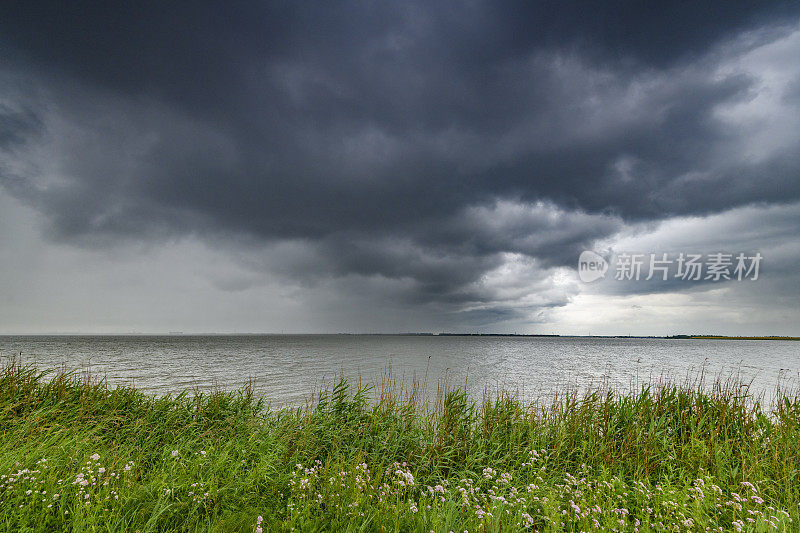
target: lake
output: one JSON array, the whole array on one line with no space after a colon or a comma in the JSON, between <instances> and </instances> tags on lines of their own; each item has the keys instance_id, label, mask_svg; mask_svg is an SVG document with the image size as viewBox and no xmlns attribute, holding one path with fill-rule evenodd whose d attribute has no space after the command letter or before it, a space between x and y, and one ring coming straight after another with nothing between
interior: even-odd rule
<instances>
[{"instance_id":1,"label":"lake","mask_svg":"<svg viewBox=\"0 0 800 533\"><path fill-rule=\"evenodd\" d=\"M0 336L0 354L4 363L14 357L43 369L63 368L89 372L113 385L128 384L155 394L174 393L189 389L237 388L251 381L257 393L275 406L303 404L321 385L330 385L339 375L369 385L380 385L389 372L397 382L423 382L429 399L443 379L452 385L466 386L477 399L485 391L509 390L527 399L544 397L567 386L583 389L605 383L624 390L641 383L665 377L675 380L696 379L702 371L708 378L736 376L751 385L751 391L771 399L780 380L785 387L796 387L800 373L800 342L786 341L665 339L639 338L329 335L275 335L137 336Z\"/></svg>"}]
</instances>

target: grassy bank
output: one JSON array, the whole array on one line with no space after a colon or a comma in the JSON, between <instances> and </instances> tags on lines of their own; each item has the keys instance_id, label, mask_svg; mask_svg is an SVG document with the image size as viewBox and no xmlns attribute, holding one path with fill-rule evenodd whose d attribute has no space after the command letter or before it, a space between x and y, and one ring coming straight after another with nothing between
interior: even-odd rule
<instances>
[{"instance_id":1,"label":"grassy bank","mask_svg":"<svg viewBox=\"0 0 800 533\"><path fill-rule=\"evenodd\" d=\"M800 400L782 395L773 409L765 409L746 395L746 389L727 382L708 387L660 384L622 395L606 390L579 395L567 392L554 401L524 406L512 396L497 396L473 403L461 390L441 391L434 404L420 405L416 393L378 392L375 400L343 383L321 394L313 406L297 410L269 411L248 391L155 398L130 388L113 389L69 375L40 376L34 369L11 365L0 372L0 529L7 531L291 531L509 531L528 528L543 531L795 531L800 523Z\"/></svg>"}]
</instances>

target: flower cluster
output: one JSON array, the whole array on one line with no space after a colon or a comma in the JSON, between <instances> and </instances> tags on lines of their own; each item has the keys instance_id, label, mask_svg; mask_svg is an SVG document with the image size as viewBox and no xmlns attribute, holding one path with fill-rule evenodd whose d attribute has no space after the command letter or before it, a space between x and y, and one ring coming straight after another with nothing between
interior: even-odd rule
<instances>
[{"instance_id":1,"label":"flower cluster","mask_svg":"<svg viewBox=\"0 0 800 533\"><path fill-rule=\"evenodd\" d=\"M627 482L616 476L592 476L590 467L582 465L576 475L567 474L554 479L546 466L548 455L544 450L534 450L516 472L499 472L488 466L480 470L480 475L463 478L455 484L443 479L432 485L418 486L410 464L403 462L392 463L377 478L366 463L360 463L351 471L339 468L331 475L318 459L310 468L298 463L289 482L290 493L287 503L290 518L315 517L321 512L352 518L362 517L378 508L399 516L418 516L431 522L457 517L460 524L472 524L475 530L517 529L630 532L649 531L722 531L753 529L779 529L791 523L789 512L771 507L752 482L743 482L739 492L722 490L710 476L698 477L686 488L651 486L641 481Z\"/></svg>"}]
</instances>

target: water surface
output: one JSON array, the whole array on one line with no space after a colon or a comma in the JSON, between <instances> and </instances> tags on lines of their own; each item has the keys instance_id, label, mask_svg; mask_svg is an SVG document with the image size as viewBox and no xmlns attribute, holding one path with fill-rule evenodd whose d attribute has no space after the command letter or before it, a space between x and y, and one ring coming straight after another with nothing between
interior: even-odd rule
<instances>
[{"instance_id":1,"label":"water surface","mask_svg":"<svg viewBox=\"0 0 800 533\"><path fill-rule=\"evenodd\" d=\"M106 378L110 385L129 384L156 394L176 393L187 389L237 388L251 381L256 391L274 405L298 404L307 400L316 389L340 376L378 386L388 371L397 379L426 381L429 394L444 377L452 384L465 385L477 397L485 390L507 389L531 400L567 386L582 388L604 382L622 389L665 376L678 381L703 372L708 376L736 376L752 385L752 392L771 397L780 381L787 386L795 386L800 370L800 342L782 341L703 340L631 338L328 335L268 335L182 336L0 336L0 354L5 360L15 356L42 369L61 368L84 371Z\"/></svg>"}]
</instances>

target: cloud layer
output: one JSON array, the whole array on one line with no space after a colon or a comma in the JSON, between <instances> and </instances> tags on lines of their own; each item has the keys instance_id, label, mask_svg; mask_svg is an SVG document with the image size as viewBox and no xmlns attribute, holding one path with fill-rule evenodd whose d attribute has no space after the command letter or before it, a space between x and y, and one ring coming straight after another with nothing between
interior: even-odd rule
<instances>
[{"instance_id":1,"label":"cloud layer","mask_svg":"<svg viewBox=\"0 0 800 533\"><path fill-rule=\"evenodd\" d=\"M11 9L0 24L0 191L41 214L43 242L76 247L86 253L193 242L231 260L229 270L208 275L218 291L240 294L273 283L299 288L294 298L329 302L332 307L378 306L389 315L412 313L447 328L537 324L587 290L569 276L581 250L623 243L630 234L658 234L659 228L674 227L670 239L678 244L710 218L797 204L800 198L800 11L794 4L707 5L692 11L666 1L653 11L639 11L619 2L596 6L558 2L499 7L489 3L346 3L311 9L300 4L243 3L239 4L137 4L134 8L79 3L23 4ZM759 218L747 239L721 238L706 245L751 249L776 230L772 220ZM707 290L672 284L655 287L608 287L610 294ZM797 282L789 267L779 274Z\"/></svg>"}]
</instances>

